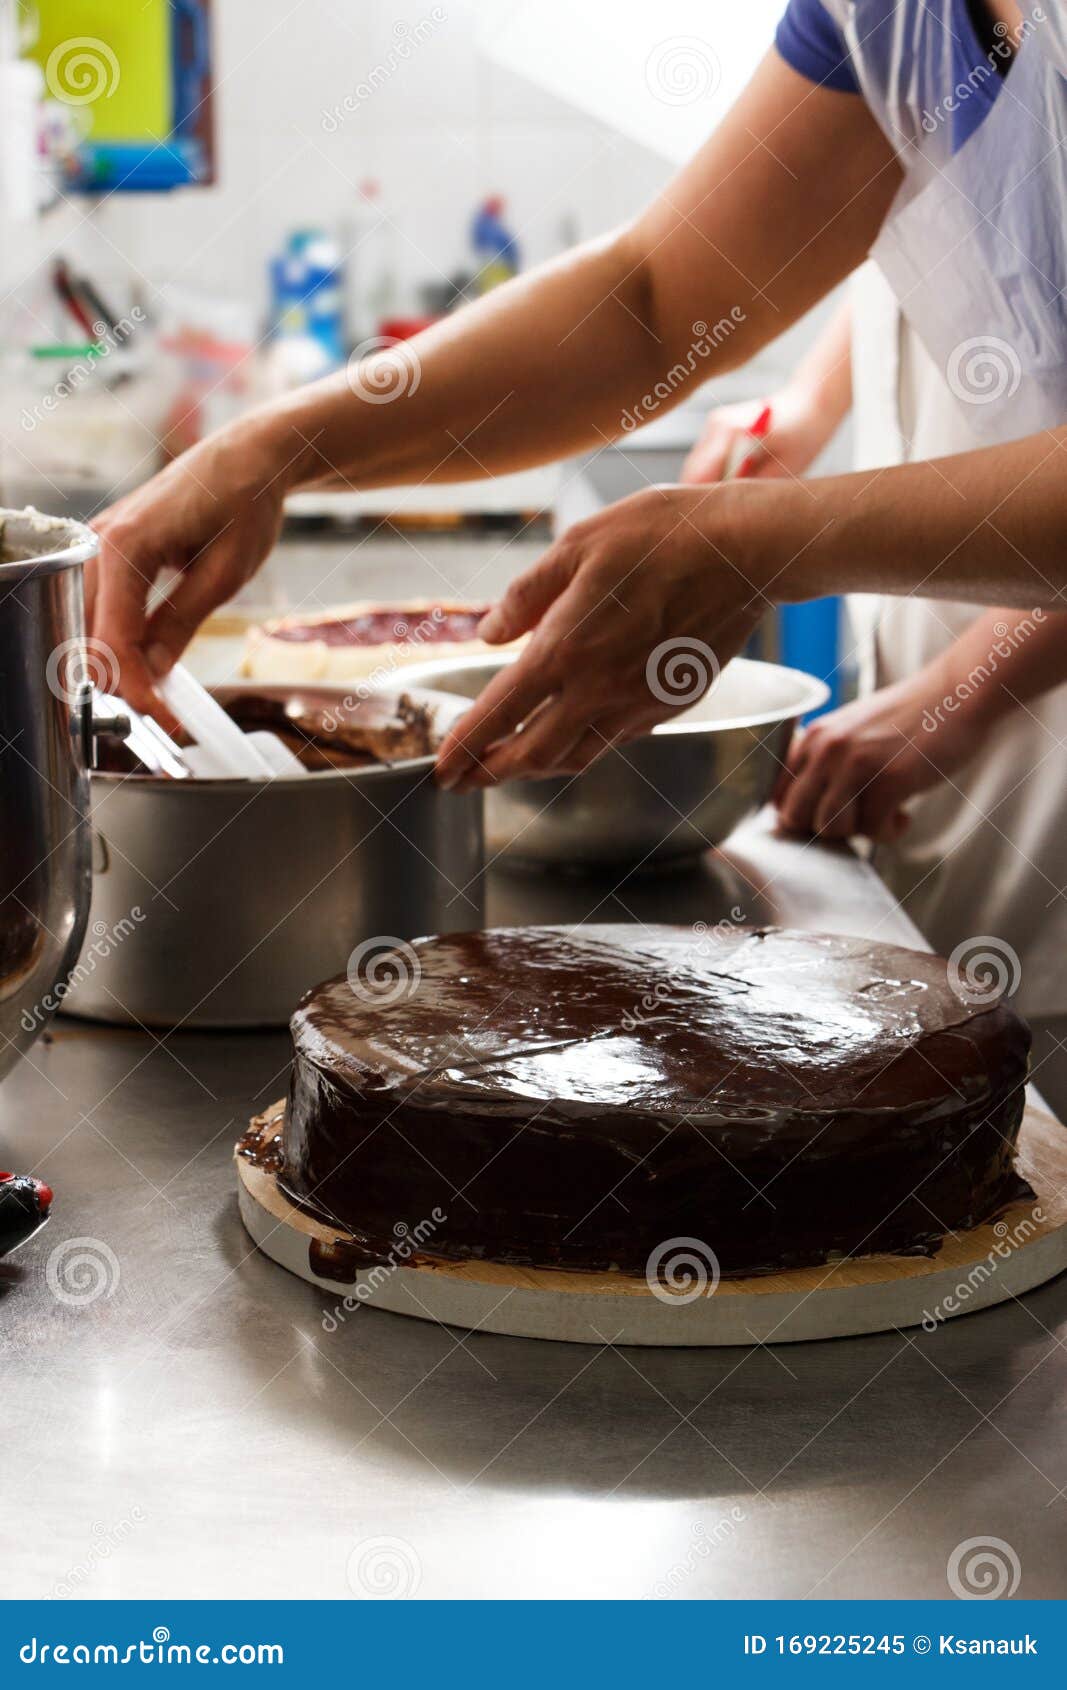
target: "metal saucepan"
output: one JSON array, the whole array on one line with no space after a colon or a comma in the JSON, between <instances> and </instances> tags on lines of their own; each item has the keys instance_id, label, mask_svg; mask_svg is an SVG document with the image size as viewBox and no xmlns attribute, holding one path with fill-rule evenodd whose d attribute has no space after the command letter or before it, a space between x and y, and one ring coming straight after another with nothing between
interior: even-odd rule
<instances>
[{"instance_id":1,"label":"metal saucepan","mask_svg":"<svg viewBox=\"0 0 1067 1690\"><path fill-rule=\"evenodd\" d=\"M49 1022L81 944L90 902L89 765L92 691L85 649L81 568L99 547L95 534L79 523L45 517L34 511L0 510L0 1078Z\"/></svg>"},{"instance_id":2,"label":"metal saucepan","mask_svg":"<svg viewBox=\"0 0 1067 1690\"><path fill-rule=\"evenodd\" d=\"M723 671L716 685L693 707L634 742L615 749L578 777L512 781L486 791L486 846L490 860L502 854L516 864L543 867L654 866L691 857L719 843L769 797L797 722L828 699L827 685L808 674L771 663L735 658ZM451 662L427 662L405 671L410 684L474 697L514 655L493 654Z\"/></svg>"},{"instance_id":3,"label":"metal saucepan","mask_svg":"<svg viewBox=\"0 0 1067 1690\"><path fill-rule=\"evenodd\" d=\"M480 926L483 917L481 795L453 796L436 787L431 756L357 770L323 771L261 783L233 780L180 780L94 772L92 779L93 875L90 929L63 1008L84 1018L161 1027L230 1027L285 1024L306 989L344 970L356 949L433 932ZM415 692L403 690L430 704L440 731L465 708L457 698ZM342 689L322 689L326 697L342 697Z\"/></svg>"}]
</instances>

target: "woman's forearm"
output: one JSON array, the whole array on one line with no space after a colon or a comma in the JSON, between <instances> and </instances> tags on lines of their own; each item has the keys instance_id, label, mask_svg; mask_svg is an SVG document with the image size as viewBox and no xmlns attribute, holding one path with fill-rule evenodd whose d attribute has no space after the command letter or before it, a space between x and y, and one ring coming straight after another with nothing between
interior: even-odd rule
<instances>
[{"instance_id":1,"label":"woman's forearm","mask_svg":"<svg viewBox=\"0 0 1067 1690\"><path fill-rule=\"evenodd\" d=\"M948 649L928 664L915 680L915 690L946 711L963 713L978 731L991 729L999 720L1067 679L1067 613L1002 605L982 613Z\"/></svg>"},{"instance_id":2,"label":"woman's forearm","mask_svg":"<svg viewBox=\"0 0 1067 1690\"><path fill-rule=\"evenodd\" d=\"M852 406L852 375L851 356L852 310L850 301L846 297L794 373L790 385L810 394L815 405L827 421L828 433L832 433L842 422Z\"/></svg>"},{"instance_id":3,"label":"woman's forearm","mask_svg":"<svg viewBox=\"0 0 1067 1690\"><path fill-rule=\"evenodd\" d=\"M587 245L504 285L408 342L371 356L361 367L310 385L250 416L243 426L247 437L283 462L287 487L355 483L364 488L405 482L472 480L525 467L594 446L619 435L622 415L634 392L655 382L665 353L650 320L644 269L630 230L606 240Z\"/></svg>"},{"instance_id":4,"label":"woman's forearm","mask_svg":"<svg viewBox=\"0 0 1067 1690\"><path fill-rule=\"evenodd\" d=\"M665 656L683 651L698 682L706 687L739 650L770 605L845 591L869 591L1027 607L1030 637L1047 624L1036 612L1062 604L1067 582L1067 482L1058 466L1064 429L988 450L881 471L814 480L737 480L710 486L649 487L575 526L511 586L479 630L493 644L532 634L522 654L499 674L447 737L439 756L439 777L446 786L465 787L537 773L579 770L608 745L634 737L693 702L692 690L676 699L664 685Z\"/></svg>"},{"instance_id":5,"label":"woman's forearm","mask_svg":"<svg viewBox=\"0 0 1067 1690\"><path fill-rule=\"evenodd\" d=\"M664 413L705 380L741 365L807 311L860 262L896 189L900 168L861 100L813 87L771 53L706 147L633 224L516 279L357 372L328 379L264 408L228 433L225 445L252 481L282 480L283 490L319 484L375 485L467 479L515 470L601 446ZM761 132L775 134L773 153L752 143Z\"/></svg>"},{"instance_id":6,"label":"woman's forearm","mask_svg":"<svg viewBox=\"0 0 1067 1690\"><path fill-rule=\"evenodd\" d=\"M1005 445L881 470L813 480L801 486L769 483L759 489L760 498L780 500L778 510L751 511L748 523L743 501L734 510L739 561L749 552L752 573L768 596L793 601L844 591L873 592L1053 609L1062 607L1067 586L1067 481L1064 470L1067 429L1056 429Z\"/></svg>"}]
</instances>

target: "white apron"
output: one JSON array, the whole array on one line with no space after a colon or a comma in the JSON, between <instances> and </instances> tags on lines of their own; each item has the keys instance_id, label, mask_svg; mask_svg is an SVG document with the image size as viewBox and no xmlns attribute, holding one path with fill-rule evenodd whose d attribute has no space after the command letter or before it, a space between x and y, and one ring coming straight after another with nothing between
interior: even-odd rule
<instances>
[{"instance_id":1,"label":"white apron","mask_svg":"<svg viewBox=\"0 0 1067 1690\"><path fill-rule=\"evenodd\" d=\"M1067 686L1062 686L1012 713L986 738L974 760L912 803L910 829L895 846L878 848L877 867L936 951L947 955L966 938L989 933L1008 943L1021 959L1020 985L1015 1004L1023 1013L1040 1016L1067 1014ZM964 451L980 444L967 430L939 371L900 312L891 291L873 266L866 266L853 282L853 392L858 467L874 467ZM945 650L988 606L899 597L863 598L849 603L858 640L862 690L905 679ZM1025 640L1024 611L1006 615L1012 639Z\"/></svg>"},{"instance_id":2,"label":"white apron","mask_svg":"<svg viewBox=\"0 0 1067 1690\"><path fill-rule=\"evenodd\" d=\"M902 3L889 21L879 0L824 0L845 30L866 99L900 154L908 175L855 287L854 395L858 466L869 467L948 454L1019 437L1067 420L1067 179L1067 83L1067 24L1058 5L1024 38L1003 89L983 123L954 156L938 104L946 86L940 62L952 21L950 0ZM1067 1014L1067 691L1061 686L1002 722L970 764L912 804L912 826L896 847L879 850L878 866L934 948L945 954L973 935L993 934L1016 950L1022 964L1016 1006L1032 1018ZM905 598L855 601L855 622L872 636L861 672L866 685L883 685L912 674L952 642L987 607ZM1010 617L1010 638L1026 612Z\"/></svg>"}]
</instances>

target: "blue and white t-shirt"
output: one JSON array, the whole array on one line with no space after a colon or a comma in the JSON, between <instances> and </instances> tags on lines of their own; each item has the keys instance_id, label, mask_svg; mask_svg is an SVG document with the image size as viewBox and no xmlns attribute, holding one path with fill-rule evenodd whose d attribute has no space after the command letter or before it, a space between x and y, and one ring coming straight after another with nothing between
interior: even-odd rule
<instances>
[{"instance_id":1,"label":"blue and white t-shirt","mask_svg":"<svg viewBox=\"0 0 1067 1690\"><path fill-rule=\"evenodd\" d=\"M815 83L837 91L859 93L859 85L841 28L819 0L791 0L777 28L776 41L777 51L793 69ZM992 63L1002 72L1010 63L1008 56L992 55L979 36L968 0L954 0L950 55L946 55L946 67L951 66L943 94L948 96L957 84L968 84L972 96L961 102L952 114L952 150L957 151L980 125L1000 93L1003 76L997 73L976 81L973 72ZM883 0L887 23L901 0Z\"/></svg>"}]
</instances>

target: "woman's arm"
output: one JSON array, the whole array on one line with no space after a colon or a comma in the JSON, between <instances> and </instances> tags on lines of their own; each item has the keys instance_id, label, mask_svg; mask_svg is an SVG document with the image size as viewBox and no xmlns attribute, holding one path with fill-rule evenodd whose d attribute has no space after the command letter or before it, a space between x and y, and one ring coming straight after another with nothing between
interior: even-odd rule
<instances>
[{"instance_id":1,"label":"woman's arm","mask_svg":"<svg viewBox=\"0 0 1067 1690\"><path fill-rule=\"evenodd\" d=\"M914 675L821 717L794 739L775 796L782 824L793 831L843 839L859 833L877 841L897 838L907 825L906 801L950 777L984 749L992 731L1046 690L1067 682L1067 613L1000 607L981 614L955 642Z\"/></svg>"},{"instance_id":2,"label":"woman's arm","mask_svg":"<svg viewBox=\"0 0 1067 1690\"><path fill-rule=\"evenodd\" d=\"M813 86L771 52L716 134L647 211L626 229L516 280L353 375L320 382L254 413L198 446L101 518L102 557L88 575L92 634L116 653L129 701L151 709L153 675L165 671L206 615L247 581L275 541L286 491L313 485L373 486L454 479L512 470L600 444L677 401L694 382L744 361L806 311L862 259L900 180L899 165L861 98ZM159 573L181 571L167 601L147 619L145 598Z\"/></svg>"},{"instance_id":3,"label":"woman's arm","mask_svg":"<svg viewBox=\"0 0 1067 1690\"><path fill-rule=\"evenodd\" d=\"M362 487L425 479L461 479L513 470L597 446L674 405L709 376L740 366L797 320L864 257L901 177L895 158L860 98L816 88L771 52L714 136L635 222L604 241L591 243L493 291L486 299L434 326L410 344L420 375L396 404L364 404L342 377L300 391L259 417L250 430L286 461L303 444L285 477L292 486L353 482ZM384 354L385 377L405 356Z\"/></svg>"},{"instance_id":4,"label":"woman's arm","mask_svg":"<svg viewBox=\"0 0 1067 1690\"><path fill-rule=\"evenodd\" d=\"M842 591L908 594L1027 607L1062 608L1067 581L1067 479L1064 474L1067 427L1059 427L1007 444L894 467L806 482L802 489L780 488L794 496L794 532L805 550L785 560L782 598L799 600ZM774 517L768 509L750 537L753 569L772 568L780 547L767 533ZM778 493L771 484L761 493Z\"/></svg>"},{"instance_id":5,"label":"woman's arm","mask_svg":"<svg viewBox=\"0 0 1067 1690\"><path fill-rule=\"evenodd\" d=\"M575 527L514 583L483 625L483 637L501 643L534 629L523 655L490 685L448 737L439 756L439 778L450 787L584 767L611 743L633 737L679 710L663 683L664 653L688 644L707 683L741 647L766 607L846 591L871 591L1056 609L1067 593L1067 480L1062 469L1067 427L1002 446L878 471L807 480L739 481L708 488L664 487L637 494Z\"/></svg>"}]
</instances>

